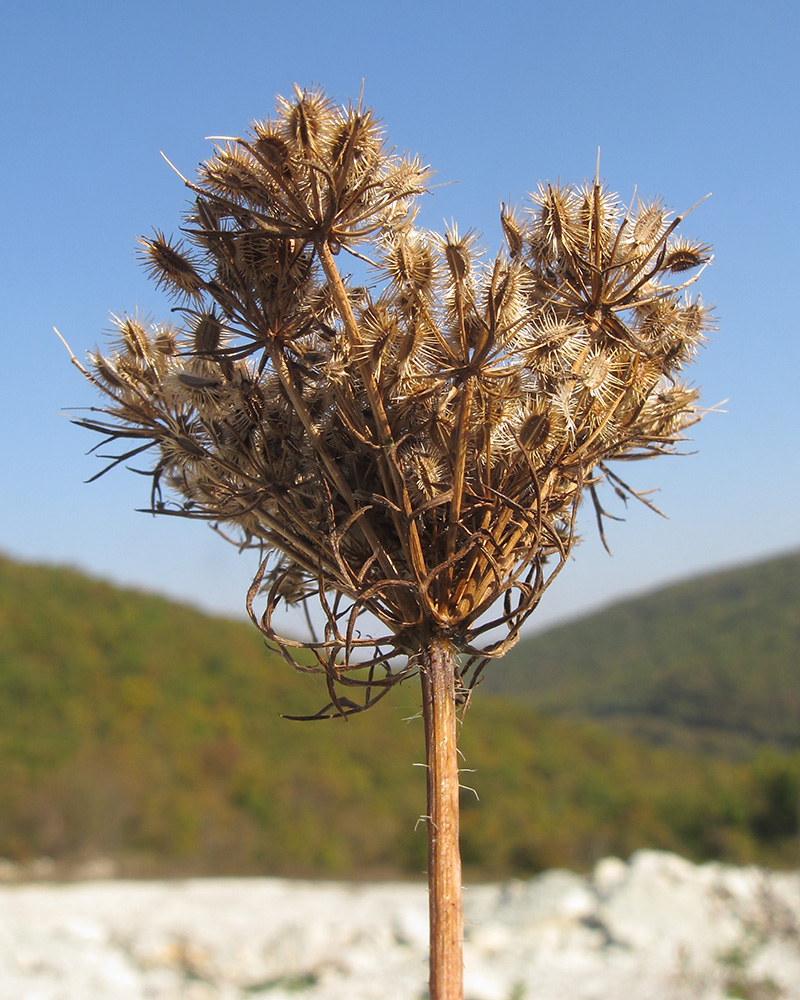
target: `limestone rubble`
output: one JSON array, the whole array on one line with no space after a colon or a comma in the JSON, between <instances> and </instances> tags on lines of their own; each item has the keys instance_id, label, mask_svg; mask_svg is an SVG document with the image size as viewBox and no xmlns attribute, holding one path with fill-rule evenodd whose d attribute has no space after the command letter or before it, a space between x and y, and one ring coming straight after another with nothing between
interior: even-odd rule
<instances>
[{"instance_id":1,"label":"limestone rubble","mask_svg":"<svg viewBox=\"0 0 800 1000\"><path fill-rule=\"evenodd\" d=\"M344 884L258 878L139 882L104 879L61 884L45 881L0 885L0 1000L380 1000L422 1000L426 995L427 901L423 883ZM529 880L468 887L465 894L465 1000L720 1000L729 996L756 1000L800 1000L800 873L778 873L712 863L696 866L672 854L640 850L627 863L612 857L599 862L588 877L556 869Z\"/></svg>"}]
</instances>

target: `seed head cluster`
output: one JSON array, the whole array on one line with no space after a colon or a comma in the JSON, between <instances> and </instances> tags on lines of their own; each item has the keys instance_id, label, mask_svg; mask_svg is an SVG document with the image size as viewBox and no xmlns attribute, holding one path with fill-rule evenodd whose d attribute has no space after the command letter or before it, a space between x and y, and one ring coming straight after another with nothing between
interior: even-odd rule
<instances>
[{"instance_id":1,"label":"seed head cluster","mask_svg":"<svg viewBox=\"0 0 800 1000\"><path fill-rule=\"evenodd\" d=\"M260 547L264 558L247 600L253 620L290 660L305 645L300 663L326 673L331 699L327 712L346 714L366 707L415 669L417 654L437 637L458 649L465 686L510 645L575 541L575 512L583 494L590 495L603 530L597 487L605 479L619 493L637 495L608 463L669 453L700 414L682 375L711 325L706 306L685 292L710 258L710 247L674 234L680 222L658 199L625 205L597 179L579 186L541 184L523 209L502 207L503 249L487 260L471 232L432 233L415 225L415 202L431 178L420 161L394 155L371 109L335 106L319 91L295 91L271 119L253 124L245 138L221 139L194 181L185 181L193 196L179 240L157 231L140 241L143 263L158 285L174 297L177 322L153 323L133 314L115 318L115 339L107 353L93 352L83 371L106 397L101 412L78 422L125 446L106 468L148 453L152 511L208 520L243 546ZM308 644L280 637L273 626L277 607L314 598L322 607L322 631ZM346 254L366 263L367 283L356 285L339 267ZM342 696L340 685L363 688L358 702Z\"/></svg>"}]
</instances>

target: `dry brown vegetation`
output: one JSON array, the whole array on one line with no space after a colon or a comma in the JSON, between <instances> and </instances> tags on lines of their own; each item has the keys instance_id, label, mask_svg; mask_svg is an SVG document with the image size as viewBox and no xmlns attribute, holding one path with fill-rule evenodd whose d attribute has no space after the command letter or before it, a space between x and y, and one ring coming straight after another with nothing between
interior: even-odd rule
<instances>
[{"instance_id":1,"label":"dry brown vegetation","mask_svg":"<svg viewBox=\"0 0 800 1000\"><path fill-rule=\"evenodd\" d=\"M503 249L484 261L470 232L429 233L415 226L414 203L430 180L421 162L393 154L372 111L361 104L337 107L320 91L298 91L242 138L223 139L188 187L194 196L180 240L157 232L141 241L144 263L158 284L175 296L182 327L120 316L113 354L94 353L84 373L106 396L100 415L83 418L82 425L126 446L110 464L153 452L151 505L155 511L210 520L244 546L259 546L265 557L247 600L254 622L290 661L326 677L329 702L315 717L346 715L368 708L404 677L420 672L426 728L433 951L431 996L458 996L460 923L456 704L490 660L506 651L573 546L576 509L584 493L591 495L602 531L601 481L644 501L608 463L668 453L697 417L696 394L681 378L710 324L706 308L684 293L710 258L710 247L675 234L683 216L671 216L660 199L622 204L597 177L579 186L540 184L525 211L502 209ZM277 634L276 608L311 600L323 611L322 633L302 645L314 659L297 658L298 641ZM368 263L377 281L364 287L349 285L339 263L344 253Z\"/></svg>"}]
</instances>

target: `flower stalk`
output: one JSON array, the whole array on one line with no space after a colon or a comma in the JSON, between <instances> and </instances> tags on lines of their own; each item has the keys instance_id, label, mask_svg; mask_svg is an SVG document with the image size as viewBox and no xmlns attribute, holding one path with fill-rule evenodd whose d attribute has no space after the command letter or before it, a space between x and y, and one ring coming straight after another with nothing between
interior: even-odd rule
<instances>
[{"instance_id":1,"label":"flower stalk","mask_svg":"<svg viewBox=\"0 0 800 1000\"><path fill-rule=\"evenodd\" d=\"M429 993L431 1000L460 1000L462 994L463 952L462 877L459 838L459 775L457 741L456 682L456 659L453 648L445 641L433 640L423 654L420 669L422 689L422 708L425 730L428 812L427 816L429 873L430 961Z\"/></svg>"}]
</instances>

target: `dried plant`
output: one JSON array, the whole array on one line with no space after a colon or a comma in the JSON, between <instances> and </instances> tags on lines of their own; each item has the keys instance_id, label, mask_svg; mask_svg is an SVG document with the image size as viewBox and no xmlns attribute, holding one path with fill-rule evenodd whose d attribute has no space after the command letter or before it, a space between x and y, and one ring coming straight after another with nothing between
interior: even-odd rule
<instances>
[{"instance_id":1,"label":"dried plant","mask_svg":"<svg viewBox=\"0 0 800 1000\"><path fill-rule=\"evenodd\" d=\"M393 154L371 109L335 106L319 91L295 91L271 119L253 124L245 138L222 138L194 181L183 179L194 197L178 241L157 232L141 241L141 257L153 279L173 297L180 326L121 315L112 352L91 354L83 373L105 395L104 405L78 423L123 446L102 471L149 452L152 512L207 520L242 547L258 547L264 559L246 600L251 617L269 641L298 668L324 673L330 701L314 718L351 715L372 705L403 679L420 674L428 754L431 905L431 997L460 997L461 939L456 710L490 661L508 649L575 544L575 514L583 494L591 498L601 532L606 513L597 495L600 484L649 504L609 464L669 453L698 416L696 392L681 379L710 325L707 308L685 292L711 257L709 246L674 235L680 221L658 200L622 204L597 178L580 186L541 184L524 211L502 207L503 250L486 261L472 232L438 235L415 226L415 202L431 178L421 162ZM311 601L321 608L321 629L306 642L278 633L278 610ZM372 284L356 286L339 268L346 254L366 263Z\"/></svg>"}]
</instances>

